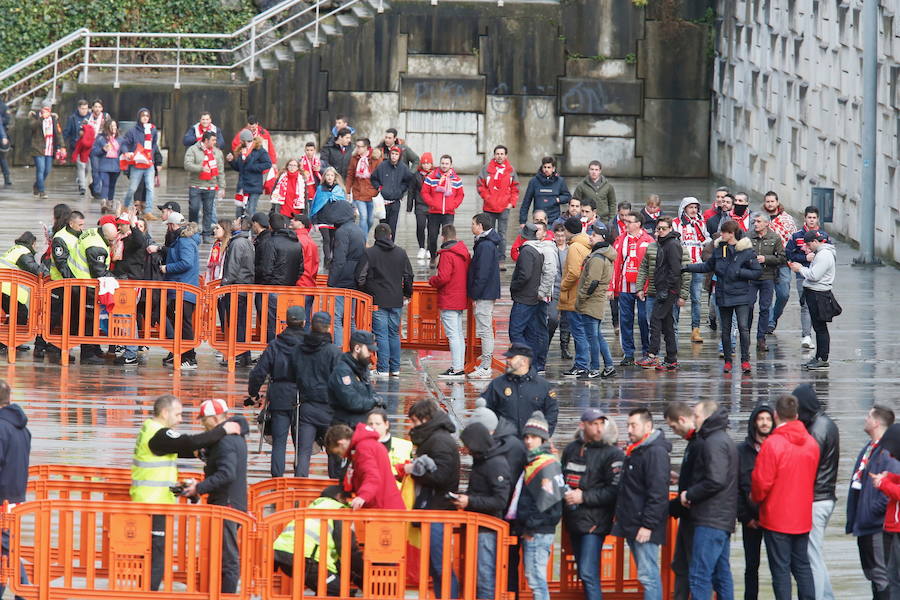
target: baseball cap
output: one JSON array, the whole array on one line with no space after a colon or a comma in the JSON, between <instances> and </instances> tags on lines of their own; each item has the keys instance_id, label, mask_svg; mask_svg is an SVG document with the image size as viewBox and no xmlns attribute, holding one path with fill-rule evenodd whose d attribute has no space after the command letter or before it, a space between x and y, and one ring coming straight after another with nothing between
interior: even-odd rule
<instances>
[{"instance_id":1,"label":"baseball cap","mask_svg":"<svg viewBox=\"0 0 900 600\"><path fill-rule=\"evenodd\" d=\"M159 207L161 211L164 210L168 210L181 213L180 204L173 201L167 201Z\"/></svg>"},{"instance_id":2,"label":"baseball cap","mask_svg":"<svg viewBox=\"0 0 900 600\"><path fill-rule=\"evenodd\" d=\"M164 222L164 224L170 224L181 225L185 223L185 217L179 212L173 210Z\"/></svg>"},{"instance_id":3,"label":"baseball cap","mask_svg":"<svg viewBox=\"0 0 900 600\"><path fill-rule=\"evenodd\" d=\"M605 239L608 235L609 231L605 225L602 222L596 221L590 226L588 233L592 233L598 235L604 236Z\"/></svg>"},{"instance_id":4,"label":"baseball cap","mask_svg":"<svg viewBox=\"0 0 900 600\"><path fill-rule=\"evenodd\" d=\"M115 224L130 224L131 222L126 213L123 213L117 217L115 221Z\"/></svg>"},{"instance_id":5,"label":"baseball cap","mask_svg":"<svg viewBox=\"0 0 900 600\"><path fill-rule=\"evenodd\" d=\"M267 213L260 211L253 214L251 221L257 223L264 228L268 228L270 224L269 218Z\"/></svg>"},{"instance_id":6,"label":"baseball cap","mask_svg":"<svg viewBox=\"0 0 900 600\"><path fill-rule=\"evenodd\" d=\"M101 227L106 224L111 224L115 225L117 221L116 217L113 215L102 215L98 221L98 227Z\"/></svg>"},{"instance_id":7,"label":"baseball cap","mask_svg":"<svg viewBox=\"0 0 900 600\"><path fill-rule=\"evenodd\" d=\"M521 235L524 240L536 240L538 227L533 223L527 223L523 225L521 231Z\"/></svg>"},{"instance_id":8,"label":"baseball cap","mask_svg":"<svg viewBox=\"0 0 900 600\"><path fill-rule=\"evenodd\" d=\"M292 306L287 309L286 317L287 321L300 322L306 320L306 312L304 307L298 306Z\"/></svg>"},{"instance_id":9,"label":"baseball cap","mask_svg":"<svg viewBox=\"0 0 900 600\"><path fill-rule=\"evenodd\" d=\"M352 333L350 340L350 345L351 347L358 344L367 345L370 351L377 351L377 343L375 337L371 332L363 330L357 330Z\"/></svg>"},{"instance_id":10,"label":"baseball cap","mask_svg":"<svg viewBox=\"0 0 900 600\"><path fill-rule=\"evenodd\" d=\"M516 342L511 344L507 351L503 354L507 359L515 356L522 356L533 359L534 355L532 348L526 344Z\"/></svg>"},{"instance_id":11,"label":"baseball cap","mask_svg":"<svg viewBox=\"0 0 900 600\"><path fill-rule=\"evenodd\" d=\"M389 154L392 153L402 154L402 150L400 147L395 145L396 146L392 146L389 150Z\"/></svg>"},{"instance_id":12,"label":"baseball cap","mask_svg":"<svg viewBox=\"0 0 900 600\"><path fill-rule=\"evenodd\" d=\"M326 326L330 325L332 320L330 313L320 311L313 314L311 321L312 324L320 324Z\"/></svg>"},{"instance_id":13,"label":"baseball cap","mask_svg":"<svg viewBox=\"0 0 900 600\"><path fill-rule=\"evenodd\" d=\"M582 414L580 420L583 422L590 422L594 421L598 419L606 419L606 417L599 409L595 408L587 408Z\"/></svg>"},{"instance_id":14,"label":"baseball cap","mask_svg":"<svg viewBox=\"0 0 900 600\"><path fill-rule=\"evenodd\" d=\"M228 407L226 403L223 399L209 399L211 400L206 400L201 403L198 418L201 419L205 417L226 414L228 411Z\"/></svg>"}]
</instances>

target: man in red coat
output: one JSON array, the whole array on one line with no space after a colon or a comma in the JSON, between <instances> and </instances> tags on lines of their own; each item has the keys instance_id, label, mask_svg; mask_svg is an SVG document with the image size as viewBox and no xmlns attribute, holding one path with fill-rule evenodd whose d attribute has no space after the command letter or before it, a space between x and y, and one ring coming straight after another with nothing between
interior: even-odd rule
<instances>
[{"instance_id":1,"label":"man in red coat","mask_svg":"<svg viewBox=\"0 0 900 600\"><path fill-rule=\"evenodd\" d=\"M751 498L759 507L759 521L763 531L776 600L790 600L792 596L791 573L796 578L799 600L814 600L815 590L807 549L812 522L813 489L819 462L819 447L798 418L798 399L791 395L782 395L775 404L775 428L761 446L752 475Z\"/></svg>"},{"instance_id":2,"label":"man in red coat","mask_svg":"<svg viewBox=\"0 0 900 600\"><path fill-rule=\"evenodd\" d=\"M427 249L431 258L431 268L435 266L437 255L437 240L443 226L454 223L455 210L459 207L464 198L464 192L462 180L453 168L452 156L444 155L440 159L439 166L428 173L423 182L420 192L421 199L428 206L427 225Z\"/></svg>"},{"instance_id":3,"label":"man in red coat","mask_svg":"<svg viewBox=\"0 0 900 600\"><path fill-rule=\"evenodd\" d=\"M344 479L344 490L355 492L355 497L350 504L351 508L402 509L406 508L397 486L389 456L385 446L379 441L380 435L364 423L358 423L354 431L346 425L340 424L331 426L326 433L324 442L327 453L350 458L350 465Z\"/></svg>"},{"instance_id":4,"label":"man in red coat","mask_svg":"<svg viewBox=\"0 0 900 600\"><path fill-rule=\"evenodd\" d=\"M509 211L516 206L519 196L517 173L508 160L508 149L502 145L494 147L493 158L482 170L477 180L477 190L483 201L483 212L489 215L493 221L493 225L501 239L500 253L501 262L506 254L506 235Z\"/></svg>"},{"instance_id":5,"label":"man in red coat","mask_svg":"<svg viewBox=\"0 0 900 600\"><path fill-rule=\"evenodd\" d=\"M465 332L463 324L463 312L468 308L467 283L467 274L471 259L467 248L462 241L458 241L455 226L451 224L445 224L441 232L443 240L441 248L437 253L439 259L437 274L429 279L429 285L438 290L438 305L441 321L448 338L451 354L451 367L438 377L449 379L461 379L465 377L464 365L465 353Z\"/></svg>"}]
</instances>

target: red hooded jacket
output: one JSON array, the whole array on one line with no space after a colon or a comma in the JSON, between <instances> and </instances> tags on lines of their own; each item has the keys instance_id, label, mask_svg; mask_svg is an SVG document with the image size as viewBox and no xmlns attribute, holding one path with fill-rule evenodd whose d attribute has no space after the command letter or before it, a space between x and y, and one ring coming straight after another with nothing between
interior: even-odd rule
<instances>
[{"instance_id":1,"label":"red hooded jacket","mask_svg":"<svg viewBox=\"0 0 900 600\"><path fill-rule=\"evenodd\" d=\"M298 280L296 285L303 287L316 287L317 283L316 278L318 274L319 264L319 250L317 244L311 239L309 230L305 229L297 229L295 232L300 243L303 257L303 272Z\"/></svg>"},{"instance_id":2,"label":"red hooded jacket","mask_svg":"<svg viewBox=\"0 0 900 600\"><path fill-rule=\"evenodd\" d=\"M467 274L471 259L466 245L461 241L457 241L446 248L441 248L437 253L439 258L437 274L429 278L429 285L438 290L438 309L443 310L464 310L468 307L467 284Z\"/></svg>"},{"instance_id":3,"label":"red hooded jacket","mask_svg":"<svg viewBox=\"0 0 900 600\"><path fill-rule=\"evenodd\" d=\"M344 485L345 490L354 492L365 501L364 508L389 509L398 509L402 510L406 508L401 496L394 477L394 472L385 446L380 443L378 434L363 423L358 423L351 440L350 447L351 465L346 474Z\"/></svg>"},{"instance_id":4,"label":"red hooded jacket","mask_svg":"<svg viewBox=\"0 0 900 600\"><path fill-rule=\"evenodd\" d=\"M759 521L763 528L786 534L801 534L809 532L812 527L812 508L814 484L819 462L819 447L800 420L795 420L776 427L761 446L752 474L751 499L760 506Z\"/></svg>"},{"instance_id":5,"label":"red hooded jacket","mask_svg":"<svg viewBox=\"0 0 900 600\"><path fill-rule=\"evenodd\" d=\"M492 159L482 170L477 180L477 190L483 201L483 211L496 213L503 212L508 206L515 207L519 197L517 173L507 159L501 166Z\"/></svg>"}]
</instances>

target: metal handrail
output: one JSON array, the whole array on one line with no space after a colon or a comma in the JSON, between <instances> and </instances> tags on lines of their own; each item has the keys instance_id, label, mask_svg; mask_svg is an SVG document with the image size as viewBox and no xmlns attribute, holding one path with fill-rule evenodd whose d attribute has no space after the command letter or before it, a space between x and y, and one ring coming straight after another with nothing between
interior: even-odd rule
<instances>
[{"instance_id":1,"label":"metal handrail","mask_svg":"<svg viewBox=\"0 0 900 600\"><path fill-rule=\"evenodd\" d=\"M13 97L6 101L11 106L49 87L51 97L56 98L57 83L65 77L81 72L82 81L87 82L91 68L114 69L114 88L119 86L119 71L124 68L135 69L174 70L174 87L180 87L181 73L185 70L203 69L232 70L248 64L250 81L256 79L257 69L256 61L273 48L311 29L315 31L315 46L319 46L319 33L322 21L349 9L363 0L350 0L327 12L321 9L332 0L317 0L309 5L306 0L285 0L254 16L243 26L229 33L117 32L95 32L85 28L75 30L44 48L0 72L0 83L21 74L19 78L0 89L0 95ZM119 60L123 53L130 57L135 53L164 53L174 54L174 60L149 61L145 64L126 59ZM152 47L152 44L140 43L123 46L123 38L134 42L151 39L173 40L172 47ZM221 42L220 47L205 48L195 47L191 40L215 40ZM98 60L99 53L114 53L114 60ZM293 29L287 29L304 17L311 19ZM210 58L199 62L185 62L203 55L207 54ZM113 40L115 45L103 46L101 40ZM302 11L290 12L297 5L303 5ZM276 35L275 41L267 41L271 35Z\"/></svg>"}]
</instances>

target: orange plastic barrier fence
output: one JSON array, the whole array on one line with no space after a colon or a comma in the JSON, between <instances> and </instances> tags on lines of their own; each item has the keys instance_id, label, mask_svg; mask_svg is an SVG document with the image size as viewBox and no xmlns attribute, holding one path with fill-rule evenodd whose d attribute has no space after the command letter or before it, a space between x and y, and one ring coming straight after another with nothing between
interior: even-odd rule
<instances>
[{"instance_id":1,"label":"orange plastic barrier fence","mask_svg":"<svg viewBox=\"0 0 900 600\"><path fill-rule=\"evenodd\" d=\"M40 331L41 280L37 276L21 270L3 269L0 272L0 289L2 293L0 300L0 343L8 348L8 360L11 364L16 362L16 347L36 337Z\"/></svg>"},{"instance_id":2,"label":"orange plastic barrier fence","mask_svg":"<svg viewBox=\"0 0 900 600\"><path fill-rule=\"evenodd\" d=\"M322 490L331 485L336 485L339 480L331 479L301 478L279 477L281 478L271 478L254 483L248 487L248 511L258 518L283 510L304 507L320 495Z\"/></svg>"},{"instance_id":3,"label":"orange plastic barrier fence","mask_svg":"<svg viewBox=\"0 0 900 600\"><path fill-rule=\"evenodd\" d=\"M79 279L44 281L42 292L43 337L48 342L62 349L62 364L68 363L68 350L79 344L142 345L164 348L177 356L200 345L202 341L202 313L203 291L198 287L176 282L142 281L118 281L119 286L112 294L112 304L106 311L102 310L97 280ZM105 328L101 327L102 316L105 311L107 316ZM171 333L167 331L167 320L171 325Z\"/></svg>"},{"instance_id":4,"label":"orange plastic barrier fence","mask_svg":"<svg viewBox=\"0 0 900 600\"><path fill-rule=\"evenodd\" d=\"M372 300L370 296L356 290L316 287L238 285L221 287L212 282L206 286L206 333L208 343L222 354L229 364L229 370L234 370L234 357L246 351L263 351L267 345L267 332L271 326L276 335L284 329L287 309L291 306L306 306L307 298L313 298L309 313L323 311L335 316L335 308L343 305L341 340L334 341L345 350L349 350L349 340L353 328L371 330L372 318Z\"/></svg>"},{"instance_id":5,"label":"orange plastic barrier fence","mask_svg":"<svg viewBox=\"0 0 900 600\"><path fill-rule=\"evenodd\" d=\"M45 464L29 466L28 492L33 495L35 500L60 499L69 499L87 501L130 501L131 471L127 468L74 466L70 465ZM203 472L179 471L179 482L191 478L201 482L204 477ZM187 502L188 498L181 498L180 501Z\"/></svg>"}]
</instances>

